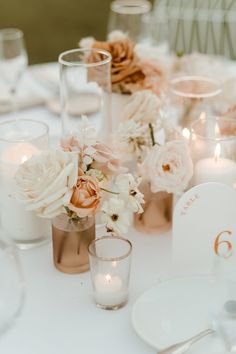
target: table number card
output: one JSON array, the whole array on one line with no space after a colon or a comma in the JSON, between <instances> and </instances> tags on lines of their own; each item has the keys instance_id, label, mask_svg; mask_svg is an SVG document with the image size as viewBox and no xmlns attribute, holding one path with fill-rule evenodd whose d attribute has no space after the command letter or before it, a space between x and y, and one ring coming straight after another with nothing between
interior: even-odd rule
<instances>
[{"instance_id":1,"label":"table number card","mask_svg":"<svg viewBox=\"0 0 236 354\"><path fill-rule=\"evenodd\" d=\"M191 189L184 194L177 203L174 210L173 225L173 268L175 275L206 275L217 272L229 272L236 268L236 191L225 185L218 183L206 183L197 186Z\"/></svg>"}]
</instances>

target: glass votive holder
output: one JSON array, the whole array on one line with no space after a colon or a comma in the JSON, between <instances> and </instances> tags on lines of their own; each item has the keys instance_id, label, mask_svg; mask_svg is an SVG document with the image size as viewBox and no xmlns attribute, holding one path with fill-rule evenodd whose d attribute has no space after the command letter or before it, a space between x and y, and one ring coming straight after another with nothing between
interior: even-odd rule
<instances>
[{"instance_id":1,"label":"glass votive holder","mask_svg":"<svg viewBox=\"0 0 236 354\"><path fill-rule=\"evenodd\" d=\"M217 182L229 185L230 186L236 188L236 120L226 117L205 117L207 118L197 120L192 124L190 134L190 146L194 167L194 172L192 184L196 185L207 182Z\"/></svg>"},{"instance_id":2,"label":"glass votive holder","mask_svg":"<svg viewBox=\"0 0 236 354\"><path fill-rule=\"evenodd\" d=\"M112 129L111 108L111 76L110 72L111 60L111 55L107 51L94 48L89 49L74 49L61 53L59 57L60 71L60 85L61 107L62 129L62 137L65 144L67 139L76 136L80 130L81 118L84 114L88 117L89 121L94 127L100 140L106 140L110 134Z\"/></svg>"},{"instance_id":3,"label":"glass votive holder","mask_svg":"<svg viewBox=\"0 0 236 354\"><path fill-rule=\"evenodd\" d=\"M146 21L147 17L151 12L151 3L147 0L116 0L111 3L110 8L110 12L108 24L108 34L115 30L120 30L128 35L134 42L139 43L145 43L150 41L149 34L150 30L149 26L150 24Z\"/></svg>"},{"instance_id":4,"label":"glass votive holder","mask_svg":"<svg viewBox=\"0 0 236 354\"><path fill-rule=\"evenodd\" d=\"M89 250L89 254L91 277L93 289L93 294L96 305L101 308L108 310L115 310L124 306L128 300L128 292L130 272L131 259L132 245L130 241L121 237L111 236L105 236L96 239L91 242L88 249Z\"/></svg>"},{"instance_id":5,"label":"glass votive holder","mask_svg":"<svg viewBox=\"0 0 236 354\"><path fill-rule=\"evenodd\" d=\"M217 114L217 99L218 101L222 91L219 82L213 78L198 76L183 76L181 77L177 77L172 79L170 83L170 94L171 104L175 109L176 120L179 125L184 128L189 128L193 121L197 120L200 117L206 115L212 115Z\"/></svg>"},{"instance_id":6,"label":"glass votive holder","mask_svg":"<svg viewBox=\"0 0 236 354\"><path fill-rule=\"evenodd\" d=\"M1 226L7 236L13 240L19 248L23 249L32 247L45 242L49 239L50 231L50 221L39 217L33 212L26 210L25 205L17 201L16 195L15 174L20 164L21 164L33 156L39 154L48 147L48 134L49 128L45 123L37 121L24 119L7 121L0 124L0 194L1 216Z\"/></svg>"}]
</instances>

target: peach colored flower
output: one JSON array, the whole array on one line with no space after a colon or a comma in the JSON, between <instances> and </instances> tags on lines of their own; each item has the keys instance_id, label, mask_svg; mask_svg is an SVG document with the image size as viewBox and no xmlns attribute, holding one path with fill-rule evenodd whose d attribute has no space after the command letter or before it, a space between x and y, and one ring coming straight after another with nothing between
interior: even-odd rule
<instances>
[{"instance_id":1,"label":"peach colored flower","mask_svg":"<svg viewBox=\"0 0 236 354\"><path fill-rule=\"evenodd\" d=\"M75 212L78 216L82 218L87 216L94 215L97 209L100 205L101 196L100 195L100 189L98 183L96 179L90 176L83 175L78 177L77 183L73 190L68 207L71 211Z\"/></svg>"},{"instance_id":2,"label":"peach colored flower","mask_svg":"<svg viewBox=\"0 0 236 354\"><path fill-rule=\"evenodd\" d=\"M121 161L117 154L108 146L100 142L96 142L96 144L92 146L95 151L91 156L94 160L91 166L92 168L96 169L101 170L104 175L116 174L120 172L121 170Z\"/></svg>"},{"instance_id":3,"label":"peach colored flower","mask_svg":"<svg viewBox=\"0 0 236 354\"><path fill-rule=\"evenodd\" d=\"M111 53L112 57L111 68L111 76L112 88L113 92L130 93L131 91L127 88L127 84L132 84L144 79L144 75L139 65L139 60L137 56L134 51L134 43L127 38L122 39L124 40L120 40L109 42L101 42L97 41L93 44L93 48L103 49Z\"/></svg>"}]
</instances>

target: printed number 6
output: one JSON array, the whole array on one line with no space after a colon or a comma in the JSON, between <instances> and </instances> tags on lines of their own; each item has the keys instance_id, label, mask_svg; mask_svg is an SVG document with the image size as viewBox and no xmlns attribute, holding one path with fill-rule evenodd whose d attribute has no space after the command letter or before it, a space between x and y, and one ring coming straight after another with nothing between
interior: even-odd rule
<instances>
[{"instance_id":1,"label":"printed number 6","mask_svg":"<svg viewBox=\"0 0 236 354\"><path fill-rule=\"evenodd\" d=\"M227 240L221 240L221 236L225 233L229 235L233 235L231 231L222 231L222 232L218 234L215 240L214 245L214 251L217 256L221 256L225 258L229 258L232 254L233 250L233 247L231 242ZM220 247L221 249L223 245L224 246L223 251L220 252Z\"/></svg>"}]
</instances>

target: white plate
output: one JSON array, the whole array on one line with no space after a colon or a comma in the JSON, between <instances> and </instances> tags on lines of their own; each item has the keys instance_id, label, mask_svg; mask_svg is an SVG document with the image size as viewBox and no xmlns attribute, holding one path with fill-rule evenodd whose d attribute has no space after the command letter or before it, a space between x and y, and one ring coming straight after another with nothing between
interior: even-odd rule
<instances>
[{"instance_id":1,"label":"white plate","mask_svg":"<svg viewBox=\"0 0 236 354\"><path fill-rule=\"evenodd\" d=\"M138 299L134 305L132 315L132 320L133 326L138 335L147 343L158 350L162 349L180 341L185 340L203 330L212 327L211 313L219 313L219 309L223 308L223 304L229 299L229 295L232 290L232 284L219 282L215 282L212 278L196 277L188 278L176 278L159 284L147 291ZM224 345L220 337L215 335L211 335L201 340L192 347L191 353L205 354L226 353ZM234 292L236 290L236 286L233 281Z\"/></svg>"}]
</instances>

